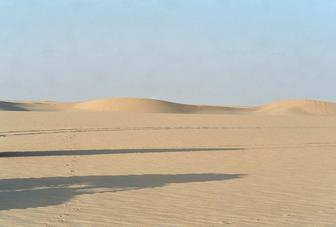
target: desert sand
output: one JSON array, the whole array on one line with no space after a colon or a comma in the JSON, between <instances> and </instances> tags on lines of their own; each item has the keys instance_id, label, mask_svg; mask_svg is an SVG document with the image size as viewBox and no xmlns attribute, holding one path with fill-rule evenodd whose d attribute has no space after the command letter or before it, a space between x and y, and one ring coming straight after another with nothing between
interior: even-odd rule
<instances>
[{"instance_id":1,"label":"desert sand","mask_svg":"<svg viewBox=\"0 0 336 227\"><path fill-rule=\"evenodd\" d=\"M212 226L336 226L336 103L308 100L291 100L250 107L188 105L148 99L118 98L74 103L1 101L0 107L0 226Z\"/></svg>"}]
</instances>

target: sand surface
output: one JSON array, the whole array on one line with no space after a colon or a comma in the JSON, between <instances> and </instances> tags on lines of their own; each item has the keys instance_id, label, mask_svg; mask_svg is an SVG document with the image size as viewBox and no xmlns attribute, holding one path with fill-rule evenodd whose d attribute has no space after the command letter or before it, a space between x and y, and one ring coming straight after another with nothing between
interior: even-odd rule
<instances>
[{"instance_id":1,"label":"sand surface","mask_svg":"<svg viewBox=\"0 0 336 227\"><path fill-rule=\"evenodd\" d=\"M212 226L336 226L336 109L333 103L305 100L283 101L256 107L221 107L185 105L154 100L124 99L110 99L78 103L26 102L0 102L0 202L0 226Z\"/></svg>"},{"instance_id":2,"label":"sand surface","mask_svg":"<svg viewBox=\"0 0 336 227\"><path fill-rule=\"evenodd\" d=\"M46 102L20 102L0 101L0 111L46 111L97 112L148 113L164 113L187 114L247 114L286 115L304 114L317 115L331 115L336 116L336 103L326 102L314 100L295 100L279 101L263 105L251 107L222 106L194 105L182 104L159 100L152 99L132 98L114 98L110 99L105 99L81 102L66 103Z\"/></svg>"}]
</instances>

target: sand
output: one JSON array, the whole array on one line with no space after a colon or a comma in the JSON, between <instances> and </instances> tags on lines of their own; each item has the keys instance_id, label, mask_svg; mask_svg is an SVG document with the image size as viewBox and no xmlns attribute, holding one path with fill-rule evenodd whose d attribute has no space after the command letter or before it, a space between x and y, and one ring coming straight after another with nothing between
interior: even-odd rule
<instances>
[{"instance_id":1,"label":"sand","mask_svg":"<svg viewBox=\"0 0 336 227\"><path fill-rule=\"evenodd\" d=\"M229 106L190 105L152 99L134 98L112 98L110 99L105 99L82 102L65 103L47 102L20 102L0 101L0 111L70 111L74 112L78 111L89 112L104 112L155 113L195 114L253 114L282 115L286 114L291 115L297 114L326 115L336 115L336 103L318 101L316 100L294 100L280 101L263 105L251 107Z\"/></svg>"},{"instance_id":2,"label":"sand","mask_svg":"<svg viewBox=\"0 0 336 227\"><path fill-rule=\"evenodd\" d=\"M336 111L334 103L306 100L294 100L273 103L255 107L232 107L185 105L156 100L136 99L109 99L77 103L31 102L0 102L0 226L198 226L336 226L336 138Z\"/></svg>"}]
</instances>

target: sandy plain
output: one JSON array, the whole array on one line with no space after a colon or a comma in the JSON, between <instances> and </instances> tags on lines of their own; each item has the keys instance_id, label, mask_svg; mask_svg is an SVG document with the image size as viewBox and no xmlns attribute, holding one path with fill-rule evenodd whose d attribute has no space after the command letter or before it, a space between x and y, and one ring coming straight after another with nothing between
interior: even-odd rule
<instances>
[{"instance_id":1,"label":"sandy plain","mask_svg":"<svg viewBox=\"0 0 336 227\"><path fill-rule=\"evenodd\" d=\"M69 104L45 102L0 102L0 226L194 226L336 226L336 104L307 100L299 100L279 102L257 107L217 107L184 105L153 100L125 99L111 99Z\"/></svg>"}]
</instances>

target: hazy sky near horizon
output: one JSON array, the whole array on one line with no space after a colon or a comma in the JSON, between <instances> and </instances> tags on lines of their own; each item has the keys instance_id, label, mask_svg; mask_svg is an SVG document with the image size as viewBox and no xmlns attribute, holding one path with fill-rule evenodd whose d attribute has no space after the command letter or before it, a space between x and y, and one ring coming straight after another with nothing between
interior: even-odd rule
<instances>
[{"instance_id":1,"label":"hazy sky near horizon","mask_svg":"<svg viewBox=\"0 0 336 227\"><path fill-rule=\"evenodd\" d=\"M279 1L263 0L55 0L51 1L37 0L0 0L0 100L46 100L69 101L84 100L111 97L147 97L188 103L237 104L245 105L258 104L280 99L299 98L309 98L336 101L336 0L283 0Z\"/></svg>"}]
</instances>

